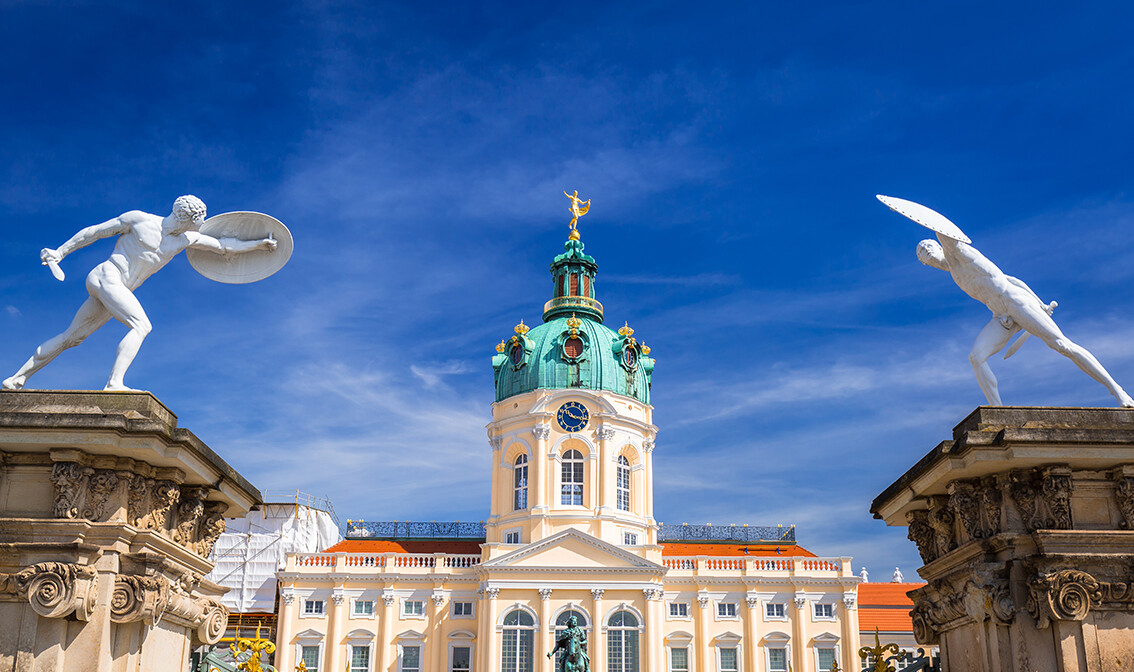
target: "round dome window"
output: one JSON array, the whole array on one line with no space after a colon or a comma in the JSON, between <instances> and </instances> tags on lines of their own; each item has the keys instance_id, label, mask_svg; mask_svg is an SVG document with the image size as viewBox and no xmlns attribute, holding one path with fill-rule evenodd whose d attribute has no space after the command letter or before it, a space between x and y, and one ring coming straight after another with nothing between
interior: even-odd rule
<instances>
[{"instance_id":1,"label":"round dome window","mask_svg":"<svg viewBox=\"0 0 1134 672\"><path fill-rule=\"evenodd\" d=\"M622 355L623 365L627 368L633 369L637 362L637 351L632 347L628 347L623 350Z\"/></svg>"},{"instance_id":2,"label":"round dome window","mask_svg":"<svg viewBox=\"0 0 1134 672\"><path fill-rule=\"evenodd\" d=\"M523 361L524 355L524 347L518 343L513 346L510 352L510 358L513 366L518 366Z\"/></svg>"},{"instance_id":3,"label":"round dome window","mask_svg":"<svg viewBox=\"0 0 1134 672\"><path fill-rule=\"evenodd\" d=\"M565 356L569 358L577 358L583 353L583 343L581 339L577 337L571 337L564 342L563 349Z\"/></svg>"}]
</instances>

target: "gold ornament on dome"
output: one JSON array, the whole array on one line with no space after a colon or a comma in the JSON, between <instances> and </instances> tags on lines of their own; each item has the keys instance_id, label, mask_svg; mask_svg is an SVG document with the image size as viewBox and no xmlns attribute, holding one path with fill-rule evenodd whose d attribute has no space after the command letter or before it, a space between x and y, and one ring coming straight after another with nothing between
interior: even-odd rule
<instances>
[{"instance_id":1,"label":"gold ornament on dome","mask_svg":"<svg viewBox=\"0 0 1134 672\"><path fill-rule=\"evenodd\" d=\"M578 192L576 189L573 194L569 194L565 191L563 192L571 201L571 206L569 209L573 216L569 224L570 231L569 238L572 240L579 240L579 235L577 229L577 219L588 213L591 201L590 200L582 201L578 196Z\"/></svg>"},{"instance_id":2,"label":"gold ornament on dome","mask_svg":"<svg viewBox=\"0 0 1134 672\"><path fill-rule=\"evenodd\" d=\"M623 336L629 338L634 334L634 330L628 326L628 322L625 322L623 327L618 330L618 333Z\"/></svg>"},{"instance_id":3,"label":"gold ornament on dome","mask_svg":"<svg viewBox=\"0 0 1134 672\"><path fill-rule=\"evenodd\" d=\"M515 333L522 336L527 333L531 329L525 324L522 319L519 324L514 327Z\"/></svg>"},{"instance_id":4,"label":"gold ornament on dome","mask_svg":"<svg viewBox=\"0 0 1134 672\"><path fill-rule=\"evenodd\" d=\"M582 323L582 321L576 317L575 313L572 313L571 317L567 319L566 323L569 328L570 332L569 333L572 338L578 335L579 329Z\"/></svg>"},{"instance_id":5,"label":"gold ornament on dome","mask_svg":"<svg viewBox=\"0 0 1134 672\"><path fill-rule=\"evenodd\" d=\"M642 354L648 356L651 351L651 347L647 346L644 342L640 344Z\"/></svg>"},{"instance_id":6,"label":"gold ornament on dome","mask_svg":"<svg viewBox=\"0 0 1134 672\"><path fill-rule=\"evenodd\" d=\"M504 353L504 352L506 348L506 343L504 339L503 338L501 342L495 346L498 353Z\"/></svg>"}]
</instances>

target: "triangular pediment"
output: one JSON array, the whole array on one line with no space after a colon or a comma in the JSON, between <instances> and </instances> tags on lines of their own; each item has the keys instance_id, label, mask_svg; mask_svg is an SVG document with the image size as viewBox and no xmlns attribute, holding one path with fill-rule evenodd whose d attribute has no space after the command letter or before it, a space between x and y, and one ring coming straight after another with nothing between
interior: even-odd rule
<instances>
[{"instance_id":1,"label":"triangular pediment","mask_svg":"<svg viewBox=\"0 0 1134 672\"><path fill-rule=\"evenodd\" d=\"M620 569L664 573L664 567L578 530L569 529L482 564L483 568L500 569L540 569L545 568L593 570Z\"/></svg>"}]
</instances>

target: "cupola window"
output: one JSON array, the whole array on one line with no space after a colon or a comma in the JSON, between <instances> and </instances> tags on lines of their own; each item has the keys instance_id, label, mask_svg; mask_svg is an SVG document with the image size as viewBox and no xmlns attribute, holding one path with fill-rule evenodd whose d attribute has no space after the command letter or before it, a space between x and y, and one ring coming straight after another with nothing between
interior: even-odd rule
<instances>
[{"instance_id":1,"label":"cupola window","mask_svg":"<svg viewBox=\"0 0 1134 672\"><path fill-rule=\"evenodd\" d=\"M561 505L583 505L584 469L584 461L580 452L576 450L569 450L563 454L562 463Z\"/></svg>"},{"instance_id":2,"label":"cupola window","mask_svg":"<svg viewBox=\"0 0 1134 672\"><path fill-rule=\"evenodd\" d=\"M564 341L564 345L563 348L565 356L570 359L578 358L582 354L584 346L582 339L575 337L570 337Z\"/></svg>"},{"instance_id":3,"label":"cupola window","mask_svg":"<svg viewBox=\"0 0 1134 672\"><path fill-rule=\"evenodd\" d=\"M617 509L625 511L630 511L630 467L629 462L625 456L619 456L617 470Z\"/></svg>"},{"instance_id":4,"label":"cupola window","mask_svg":"<svg viewBox=\"0 0 1134 672\"><path fill-rule=\"evenodd\" d=\"M524 356L524 349L522 343L516 343L512 348L510 352L510 358L513 366L518 366L522 363Z\"/></svg>"},{"instance_id":5,"label":"cupola window","mask_svg":"<svg viewBox=\"0 0 1134 672\"><path fill-rule=\"evenodd\" d=\"M514 463L514 510L523 510L528 508L528 492L527 488L528 480L528 462L526 454L521 454L516 459Z\"/></svg>"}]
</instances>

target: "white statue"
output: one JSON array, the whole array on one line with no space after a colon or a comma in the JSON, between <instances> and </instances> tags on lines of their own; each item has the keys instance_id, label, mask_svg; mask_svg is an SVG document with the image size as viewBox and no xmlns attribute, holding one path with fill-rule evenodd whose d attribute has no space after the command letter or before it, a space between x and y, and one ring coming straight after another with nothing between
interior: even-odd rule
<instances>
[{"instance_id":1,"label":"white statue","mask_svg":"<svg viewBox=\"0 0 1134 672\"><path fill-rule=\"evenodd\" d=\"M904 577L899 568L895 567L894 573L893 573L891 581L893 583L904 583Z\"/></svg>"},{"instance_id":2,"label":"white statue","mask_svg":"<svg viewBox=\"0 0 1134 672\"><path fill-rule=\"evenodd\" d=\"M866 567L864 565L861 569L859 576L862 582L869 582L869 574Z\"/></svg>"},{"instance_id":3,"label":"white statue","mask_svg":"<svg viewBox=\"0 0 1134 672\"><path fill-rule=\"evenodd\" d=\"M106 237L119 236L109 259L95 267L86 277L86 287L90 296L79 309L68 328L62 333L44 342L17 372L2 383L4 390L22 389L29 378L65 350L80 343L113 317L128 327L129 331L119 344L115 360L105 390L128 390L122 379L151 328L150 320L132 291L186 248L205 250L219 255L241 254L257 250L276 251L279 242L271 237L257 240L219 239L200 232L206 213L205 204L193 195L176 198L170 215L163 217L138 211L130 211L103 223L82 229L59 248L41 250L41 260L59 280L64 277L57 264L70 253Z\"/></svg>"},{"instance_id":4,"label":"white statue","mask_svg":"<svg viewBox=\"0 0 1134 672\"><path fill-rule=\"evenodd\" d=\"M1029 335L1034 335L1055 351L1071 359L1078 367L1103 385L1125 407L1134 407L1134 401L1115 381L1091 353L1065 337L1051 316L1058 303L1045 304L1023 281L1005 274L992 262L970 245L971 241L952 222L933 210L912 202L885 196L877 196L888 206L936 233L937 240L923 240L917 246L917 257L924 264L950 272L957 285L968 295L986 305L993 314L993 318L978 334L969 357L979 384L990 405L1002 405L997 383L987 360L1006 346L1015 333L1025 332L1006 352L1005 359L1015 353Z\"/></svg>"}]
</instances>

